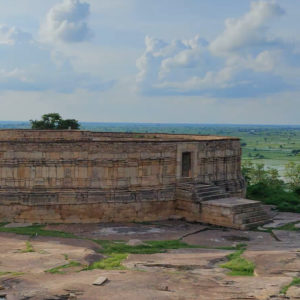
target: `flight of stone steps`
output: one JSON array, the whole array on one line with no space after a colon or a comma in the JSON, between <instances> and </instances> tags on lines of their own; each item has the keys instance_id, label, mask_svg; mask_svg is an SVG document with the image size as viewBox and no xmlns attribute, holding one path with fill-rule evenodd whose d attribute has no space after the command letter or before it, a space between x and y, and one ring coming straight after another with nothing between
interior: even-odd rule
<instances>
[{"instance_id":1,"label":"flight of stone steps","mask_svg":"<svg viewBox=\"0 0 300 300\"><path fill-rule=\"evenodd\" d=\"M199 204L201 217L201 222L227 227L245 230L256 228L272 221L271 218L263 208L260 201L249 200L238 197L230 197L230 193L226 192L225 188L198 182L186 182L178 184L176 192L176 198L185 201L191 201Z\"/></svg>"}]
</instances>

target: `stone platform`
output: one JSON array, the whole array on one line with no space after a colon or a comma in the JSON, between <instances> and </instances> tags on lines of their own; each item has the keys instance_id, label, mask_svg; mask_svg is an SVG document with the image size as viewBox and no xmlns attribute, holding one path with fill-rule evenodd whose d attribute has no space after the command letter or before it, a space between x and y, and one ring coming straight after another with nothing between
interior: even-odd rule
<instances>
[{"instance_id":1,"label":"stone platform","mask_svg":"<svg viewBox=\"0 0 300 300\"><path fill-rule=\"evenodd\" d=\"M177 213L183 215L188 221L196 221L209 224L245 230L252 229L270 222L272 222L272 218L263 208L260 201L247 200L241 197L231 197L231 193L227 191L225 187L198 182L180 183L176 189L177 207Z\"/></svg>"},{"instance_id":2,"label":"stone platform","mask_svg":"<svg viewBox=\"0 0 300 300\"><path fill-rule=\"evenodd\" d=\"M252 229L273 221L268 214L263 208L260 202L258 201L249 200L236 197L222 199L206 201L202 203L202 210L201 214L202 218L202 222L217 225L239 229L243 230L247 230Z\"/></svg>"}]
</instances>

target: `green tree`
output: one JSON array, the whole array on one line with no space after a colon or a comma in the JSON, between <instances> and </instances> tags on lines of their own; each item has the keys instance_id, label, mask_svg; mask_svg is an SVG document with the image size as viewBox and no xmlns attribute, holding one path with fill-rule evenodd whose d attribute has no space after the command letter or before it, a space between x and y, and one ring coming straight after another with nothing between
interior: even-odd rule
<instances>
[{"instance_id":1,"label":"green tree","mask_svg":"<svg viewBox=\"0 0 300 300\"><path fill-rule=\"evenodd\" d=\"M250 161L246 161L246 162L242 164L242 173L248 185L254 185L260 183L261 183L267 186L282 186L284 181L280 180L279 174L277 169L271 168L270 167L266 168L264 164L254 164Z\"/></svg>"},{"instance_id":2,"label":"green tree","mask_svg":"<svg viewBox=\"0 0 300 300\"><path fill-rule=\"evenodd\" d=\"M285 167L285 177L288 183L290 184L291 188L295 190L298 187L300 187L300 164L295 164L297 163L290 161Z\"/></svg>"},{"instance_id":3,"label":"green tree","mask_svg":"<svg viewBox=\"0 0 300 300\"><path fill-rule=\"evenodd\" d=\"M60 120L58 124L56 129L67 129L71 128L72 129L79 129L80 127L80 126L77 120L73 119L68 119L64 120Z\"/></svg>"},{"instance_id":4,"label":"green tree","mask_svg":"<svg viewBox=\"0 0 300 300\"><path fill-rule=\"evenodd\" d=\"M50 113L42 116L41 120L30 120L31 128L37 130L55 130L59 129L59 130L72 128L70 129L77 129L81 128L77 120L73 119L68 119L64 120L58 113Z\"/></svg>"}]
</instances>

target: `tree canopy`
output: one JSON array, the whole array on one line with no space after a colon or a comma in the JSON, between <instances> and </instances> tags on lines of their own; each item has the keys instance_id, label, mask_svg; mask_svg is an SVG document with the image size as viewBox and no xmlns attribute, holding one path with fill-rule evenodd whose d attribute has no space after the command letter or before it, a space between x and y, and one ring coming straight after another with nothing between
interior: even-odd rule
<instances>
[{"instance_id":1,"label":"tree canopy","mask_svg":"<svg viewBox=\"0 0 300 300\"><path fill-rule=\"evenodd\" d=\"M31 128L37 130L57 130L70 129L68 128L75 129L79 129L80 125L78 121L74 119L62 119L62 117L57 113L51 113L47 114L44 114L41 118L41 120L30 120Z\"/></svg>"}]
</instances>

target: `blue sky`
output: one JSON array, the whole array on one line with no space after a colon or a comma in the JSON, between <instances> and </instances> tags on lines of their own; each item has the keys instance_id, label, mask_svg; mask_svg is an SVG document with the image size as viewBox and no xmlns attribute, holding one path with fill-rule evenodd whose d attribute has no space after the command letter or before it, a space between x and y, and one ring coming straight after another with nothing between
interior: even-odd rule
<instances>
[{"instance_id":1,"label":"blue sky","mask_svg":"<svg viewBox=\"0 0 300 300\"><path fill-rule=\"evenodd\" d=\"M64 117L77 119L81 121L108 122L212 123L249 124L300 124L300 37L299 32L300 2L293 0L269 1L225 0L148 0L0 0L0 120L28 120L49 112L58 112Z\"/></svg>"}]
</instances>

